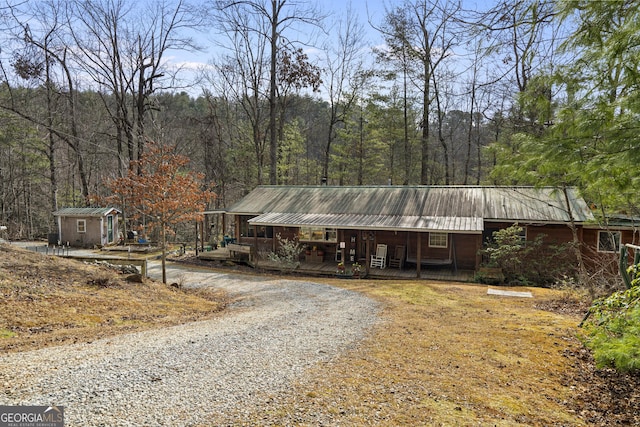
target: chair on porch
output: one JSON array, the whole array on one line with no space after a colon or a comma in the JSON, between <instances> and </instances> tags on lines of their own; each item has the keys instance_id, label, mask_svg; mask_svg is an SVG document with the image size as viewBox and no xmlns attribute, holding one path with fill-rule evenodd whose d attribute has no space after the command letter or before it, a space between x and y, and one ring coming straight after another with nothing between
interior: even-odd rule
<instances>
[{"instance_id":1,"label":"chair on porch","mask_svg":"<svg viewBox=\"0 0 640 427\"><path fill-rule=\"evenodd\" d=\"M376 248L376 254L371 256L370 268L378 267L384 269L386 266L387 244L378 244Z\"/></svg>"},{"instance_id":2,"label":"chair on porch","mask_svg":"<svg viewBox=\"0 0 640 427\"><path fill-rule=\"evenodd\" d=\"M394 255L389 258L389 267L402 269L404 265L405 253L405 246L401 245L399 245L395 247Z\"/></svg>"}]
</instances>

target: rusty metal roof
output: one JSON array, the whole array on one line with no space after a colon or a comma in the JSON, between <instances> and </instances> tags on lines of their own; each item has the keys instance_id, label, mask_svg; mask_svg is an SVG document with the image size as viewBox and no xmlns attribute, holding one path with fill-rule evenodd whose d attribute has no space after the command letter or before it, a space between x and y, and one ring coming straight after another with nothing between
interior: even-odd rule
<instances>
[{"instance_id":1,"label":"rusty metal roof","mask_svg":"<svg viewBox=\"0 0 640 427\"><path fill-rule=\"evenodd\" d=\"M564 207L564 192L550 188L470 186L359 186L344 187L322 186L259 186L229 209L227 213L257 215L250 222L256 225L320 226L340 228L355 227L366 229L445 230L451 232L466 232L477 233L483 230L485 221L515 221L565 223L569 221L569 216ZM572 188L568 193L573 217L576 222L584 222L594 219L584 200Z\"/></svg>"},{"instance_id":2,"label":"rusty metal roof","mask_svg":"<svg viewBox=\"0 0 640 427\"><path fill-rule=\"evenodd\" d=\"M110 207L105 208L103 207L96 208L62 208L52 213L54 216L69 217L102 217L114 213L120 213L120 210Z\"/></svg>"}]
</instances>

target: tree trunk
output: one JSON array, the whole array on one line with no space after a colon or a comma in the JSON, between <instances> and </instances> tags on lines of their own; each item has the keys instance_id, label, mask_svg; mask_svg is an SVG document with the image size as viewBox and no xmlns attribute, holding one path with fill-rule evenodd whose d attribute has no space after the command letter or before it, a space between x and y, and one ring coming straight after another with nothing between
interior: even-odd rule
<instances>
[{"instance_id":1,"label":"tree trunk","mask_svg":"<svg viewBox=\"0 0 640 427\"><path fill-rule=\"evenodd\" d=\"M422 125L421 152L421 174L420 183L424 185L429 184L428 179L429 148L430 125L429 120L430 97L429 82L429 67L428 63L425 67L425 73L423 91L423 102Z\"/></svg>"},{"instance_id":2,"label":"tree trunk","mask_svg":"<svg viewBox=\"0 0 640 427\"><path fill-rule=\"evenodd\" d=\"M163 284L167 284L166 267L166 224L162 221L161 228L161 237L162 253L161 257L162 271L162 280Z\"/></svg>"},{"instance_id":3,"label":"tree trunk","mask_svg":"<svg viewBox=\"0 0 640 427\"><path fill-rule=\"evenodd\" d=\"M278 0L271 0L272 6L271 35L270 87L269 99L270 111L270 169L269 178L271 185L277 185L277 134L276 123L277 119L276 90L277 78L276 71L277 52L278 30Z\"/></svg>"},{"instance_id":4,"label":"tree trunk","mask_svg":"<svg viewBox=\"0 0 640 427\"><path fill-rule=\"evenodd\" d=\"M56 175L55 152L56 151L54 133L48 131L49 141L48 153L49 165L50 183L51 187L50 192L50 205L53 212L57 211L57 197L58 187ZM47 116L47 125L51 130L53 127L53 109L51 95L50 66L51 61L50 61L47 53L46 44L45 45L46 82ZM50 221L49 231L52 231L56 229L55 218L50 216L51 220Z\"/></svg>"},{"instance_id":5,"label":"tree trunk","mask_svg":"<svg viewBox=\"0 0 640 427\"><path fill-rule=\"evenodd\" d=\"M409 185L411 169L411 150L409 137L408 120L408 73L406 60L405 59L403 73L403 118L404 124L403 129L404 151L404 176L403 185Z\"/></svg>"},{"instance_id":6,"label":"tree trunk","mask_svg":"<svg viewBox=\"0 0 640 427\"><path fill-rule=\"evenodd\" d=\"M465 159L464 178L463 184L467 186L470 172L470 165L472 150L473 135L474 125L474 111L476 92L476 88L475 75L472 83L469 118L469 123L467 137L467 150Z\"/></svg>"},{"instance_id":7,"label":"tree trunk","mask_svg":"<svg viewBox=\"0 0 640 427\"><path fill-rule=\"evenodd\" d=\"M579 238L574 216L572 211L568 193L568 187L563 184L562 189L565 201L567 212L569 216L570 222L570 228L572 232L573 244L574 250L578 264L578 269L579 279L580 283L586 284L588 276L586 270L582 256L581 246L581 242Z\"/></svg>"}]
</instances>

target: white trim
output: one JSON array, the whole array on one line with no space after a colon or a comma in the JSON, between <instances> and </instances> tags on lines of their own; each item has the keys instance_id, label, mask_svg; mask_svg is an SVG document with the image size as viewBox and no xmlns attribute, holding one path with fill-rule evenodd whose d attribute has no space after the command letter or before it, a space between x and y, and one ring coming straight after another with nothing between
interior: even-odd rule
<instances>
[{"instance_id":1,"label":"white trim","mask_svg":"<svg viewBox=\"0 0 640 427\"><path fill-rule=\"evenodd\" d=\"M618 230L613 230L609 231L605 230L599 230L597 236L597 251L601 253L617 253L620 249L622 233ZM615 246L614 250L601 250L601 237L602 233L607 233L613 237ZM614 237L617 236L617 239Z\"/></svg>"},{"instance_id":2,"label":"white trim","mask_svg":"<svg viewBox=\"0 0 640 427\"><path fill-rule=\"evenodd\" d=\"M448 248L449 233L443 232L429 232L429 247L434 248ZM445 241L445 245L437 244L433 244L431 238L432 240L432 236L436 236L440 237L444 236Z\"/></svg>"},{"instance_id":3,"label":"white trim","mask_svg":"<svg viewBox=\"0 0 640 427\"><path fill-rule=\"evenodd\" d=\"M87 220L85 219L77 219L76 222L76 232L79 233L83 233L83 234L87 232ZM82 231L80 225L80 224L83 224Z\"/></svg>"}]
</instances>

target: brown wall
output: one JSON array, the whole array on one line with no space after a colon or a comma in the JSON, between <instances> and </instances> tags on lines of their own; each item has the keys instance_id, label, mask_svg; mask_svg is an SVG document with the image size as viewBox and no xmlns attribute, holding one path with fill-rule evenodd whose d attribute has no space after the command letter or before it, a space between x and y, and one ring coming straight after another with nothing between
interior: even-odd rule
<instances>
[{"instance_id":1,"label":"brown wall","mask_svg":"<svg viewBox=\"0 0 640 427\"><path fill-rule=\"evenodd\" d=\"M338 230L337 243L304 242L310 247L315 246L324 252L324 261L328 262L336 260L336 251L340 250L338 246L340 242L345 242L345 260L350 263L350 249L355 249L354 260L361 262L367 262L367 243L369 247L369 255L374 254L377 244L386 244L388 256L392 255L398 245L405 246L406 256L415 259L417 254L418 232L394 231ZM483 245L483 236L479 234L473 234L455 233L450 235L447 248L429 248L429 232L420 232L421 259L445 260L455 256L458 269L475 270L480 266L479 252ZM541 233L545 235L544 241L549 244L571 242L573 238L570 228L565 225L534 225L520 224L527 229L527 240L535 240ZM273 238L263 238L243 237L238 239L240 243L257 244L258 253L277 250L277 244L275 236L279 234L286 239L296 239L298 235L298 227L274 227ZM579 228L579 237L584 238L585 244L595 248L597 244L597 231ZM493 222L485 224L485 228L496 229L504 229L514 224L507 222ZM624 232L623 237L623 242L633 242L633 234L629 232ZM239 227L236 227L237 237L239 234ZM353 236L356 242L351 242ZM453 247L450 246L453 239Z\"/></svg>"},{"instance_id":2,"label":"brown wall","mask_svg":"<svg viewBox=\"0 0 640 427\"><path fill-rule=\"evenodd\" d=\"M79 247L87 247L95 245L102 245L103 243L113 243L118 241L120 231L119 228L119 215L113 215L113 233L112 240L108 242L108 217L103 217L101 222L101 217L63 217L59 218L60 224L60 234L59 238L62 244ZM82 233L77 232L77 220L86 220L86 231Z\"/></svg>"},{"instance_id":3,"label":"brown wall","mask_svg":"<svg viewBox=\"0 0 640 427\"><path fill-rule=\"evenodd\" d=\"M588 270L592 272L603 271L612 274L617 274L619 270L619 254L608 252L598 252L598 234L600 229L585 228L582 232L583 240L582 253L584 261ZM638 245L638 235L632 230L625 230L610 228L611 231L621 231L621 244L633 244ZM628 263L630 266L633 262L634 253L629 250L628 259Z\"/></svg>"},{"instance_id":4,"label":"brown wall","mask_svg":"<svg viewBox=\"0 0 640 427\"><path fill-rule=\"evenodd\" d=\"M572 231L567 225L555 224L535 225L523 224L519 224L521 227L526 228L526 234L527 240L534 240L537 236L542 234L546 235L544 241L550 243L561 243L573 241ZM513 225L513 223L503 222L487 222L485 225L485 229L491 229L495 228L504 229Z\"/></svg>"},{"instance_id":5,"label":"brown wall","mask_svg":"<svg viewBox=\"0 0 640 427\"><path fill-rule=\"evenodd\" d=\"M480 248L481 240L481 234L453 234L449 236L448 244L448 248L435 248L429 247L429 232L421 232L421 259L427 259L440 260L451 259L455 257L458 268L475 270L477 262L477 253ZM412 259L417 259L418 232L396 231L378 231L372 232L374 239L370 241L370 248L371 254L375 253L376 244L386 244L388 256L392 255L398 245L404 246L406 257ZM366 243L358 245L361 248L366 248ZM451 247L451 238L453 238L453 247ZM364 234L368 235L369 231ZM359 252L363 253L364 249Z\"/></svg>"},{"instance_id":6,"label":"brown wall","mask_svg":"<svg viewBox=\"0 0 640 427\"><path fill-rule=\"evenodd\" d=\"M458 268L468 270L475 270L479 267L480 261L479 251L482 247L482 238L481 234L453 234L457 264Z\"/></svg>"},{"instance_id":7,"label":"brown wall","mask_svg":"<svg viewBox=\"0 0 640 427\"><path fill-rule=\"evenodd\" d=\"M79 218L77 217L63 217L61 220L61 231L60 240L63 245L67 245L67 241L70 246L90 246L100 244L102 231L100 225L100 218L92 217ZM77 233L77 220L86 220L86 233Z\"/></svg>"}]
</instances>

